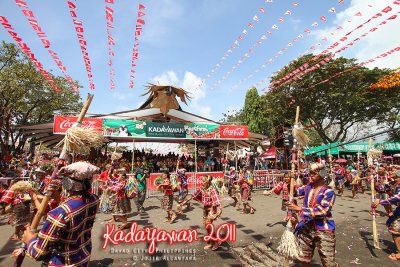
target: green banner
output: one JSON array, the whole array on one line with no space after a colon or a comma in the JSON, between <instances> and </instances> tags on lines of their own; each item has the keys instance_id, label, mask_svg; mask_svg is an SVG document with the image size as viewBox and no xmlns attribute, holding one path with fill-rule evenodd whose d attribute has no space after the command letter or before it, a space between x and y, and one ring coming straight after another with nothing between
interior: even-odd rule
<instances>
[{"instance_id":1,"label":"green banner","mask_svg":"<svg viewBox=\"0 0 400 267\"><path fill-rule=\"evenodd\" d=\"M186 133L186 138L190 139L195 138L215 139L220 138L220 126L217 124L188 124L184 126Z\"/></svg>"},{"instance_id":2,"label":"green banner","mask_svg":"<svg viewBox=\"0 0 400 267\"><path fill-rule=\"evenodd\" d=\"M184 126L184 124L180 123L165 123L147 122L146 129L146 136L149 137L154 137L175 138L186 138L186 134Z\"/></svg>"},{"instance_id":3,"label":"green banner","mask_svg":"<svg viewBox=\"0 0 400 267\"><path fill-rule=\"evenodd\" d=\"M135 137L146 137L146 122L142 121L126 120L103 119L103 135L105 136L122 137L126 137L130 136Z\"/></svg>"},{"instance_id":4,"label":"green banner","mask_svg":"<svg viewBox=\"0 0 400 267\"><path fill-rule=\"evenodd\" d=\"M400 150L400 142L386 142L384 143L383 144L383 150L393 151L397 151ZM382 145L381 146L382 148Z\"/></svg>"}]
</instances>

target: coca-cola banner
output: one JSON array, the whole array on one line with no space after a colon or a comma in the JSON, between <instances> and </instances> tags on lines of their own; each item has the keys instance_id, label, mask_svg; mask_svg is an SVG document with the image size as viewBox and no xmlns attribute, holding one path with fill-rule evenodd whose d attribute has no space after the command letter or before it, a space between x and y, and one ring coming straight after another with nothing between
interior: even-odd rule
<instances>
[{"instance_id":1,"label":"coca-cola banner","mask_svg":"<svg viewBox=\"0 0 400 267\"><path fill-rule=\"evenodd\" d=\"M248 138L248 127L246 126L227 126L221 125L220 128L220 138L225 139L237 139L235 138L241 139Z\"/></svg>"},{"instance_id":2,"label":"coca-cola banner","mask_svg":"<svg viewBox=\"0 0 400 267\"><path fill-rule=\"evenodd\" d=\"M53 131L55 134L60 133L64 133L77 121L78 117L66 116L55 116L54 121ZM84 118L84 119L81 126L83 128L87 128L92 129L98 131L102 131L102 119L98 118Z\"/></svg>"}]
</instances>

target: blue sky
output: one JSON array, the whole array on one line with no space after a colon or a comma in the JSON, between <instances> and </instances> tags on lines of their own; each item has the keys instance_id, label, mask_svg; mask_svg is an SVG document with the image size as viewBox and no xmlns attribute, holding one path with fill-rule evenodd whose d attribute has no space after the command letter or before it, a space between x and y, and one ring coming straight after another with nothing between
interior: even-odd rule
<instances>
[{"instance_id":1,"label":"blue sky","mask_svg":"<svg viewBox=\"0 0 400 267\"><path fill-rule=\"evenodd\" d=\"M326 36L328 40L321 45L321 50L334 42L344 34L392 2L387 0L345 0L343 4L336 0L299 0L295 1L275 0L271 3L264 0L143 0L145 23L139 41L139 58L136 69L135 89L128 88L131 57L138 6L138 1L116 0L114 6L115 29L111 32L116 40L114 61L116 90L111 90L109 84L108 50L105 14L105 2L101 0L72 1L77 5L77 13L83 24L96 87L90 113L107 113L137 108L146 99L140 95L144 93L144 86L149 82L181 86L191 92L193 99L188 106L182 105L183 109L218 121L223 113L243 106L246 90L275 72ZM90 90L82 56L67 5L67 0L26 0L29 6L51 43L51 48L58 53L70 76L84 86L80 91L84 98ZM63 75L41 43L14 0L1 0L0 5L0 15L5 16L17 32L33 51L37 59L44 65L45 69L57 75ZM395 25L399 21L394 21L389 25L385 25L350 48L340 55L366 60L397 46L400 42L398 31ZM238 46L200 89L195 88L220 60L245 28L248 32ZM223 80L221 79L260 38L264 33L268 38L255 48L253 54ZM400 55L394 55L369 66L399 68ZM265 68L261 66L300 34L304 34L302 38ZM0 29L0 39L10 42L14 42L5 29ZM334 35L328 34L341 25L345 30ZM302 31L307 28L313 31L308 35ZM325 22L318 19L323 15L328 18ZM336 13L327 12L332 7L336 8ZM319 23L318 28L310 25L315 22ZM268 85L264 83L256 88L260 89ZM258 22L252 19L256 15L260 18ZM291 10L291 15L284 15L287 10ZM248 27L249 22L253 23L254 29ZM363 16L353 16L359 11ZM300 3L297 7L292 6L294 2ZM396 12L400 10L400 6L395 6ZM279 29L270 29L275 24ZM261 13L259 8L264 8L265 12ZM271 36L265 33L272 30ZM281 17L284 21L278 22Z\"/></svg>"}]
</instances>

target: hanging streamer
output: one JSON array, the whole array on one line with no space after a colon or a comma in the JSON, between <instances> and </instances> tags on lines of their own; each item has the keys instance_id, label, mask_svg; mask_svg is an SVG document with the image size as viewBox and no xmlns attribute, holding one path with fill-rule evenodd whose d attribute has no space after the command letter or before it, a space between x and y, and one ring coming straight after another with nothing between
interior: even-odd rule
<instances>
[{"instance_id":1,"label":"hanging streamer","mask_svg":"<svg viewBox=\"0 0 400 267\"><path fill-rule=\"evenodd\" d=\"M29 9L27 3L21 0L15 0L16 3L20 8L22 12L27 18L29 23L40 39L42 43L61 71L75 92L79 91L77 86L73 81L71 77L67 74L66 69L56 52L50 49L51 45L51 43L47 37L46 33L43 31L34 15L33 11Z\"/></svg>"},{"instance_id":2,"label":"hanging streamer","mask_svg":"<svg viewBox=\"0 0 400 267\"><path fill-rule=\"evenodd\" d=\"M395 53L400 51L400 46L397 47L392 49L384 53L369 60L363 62L353 67L337 73L333 75L329 78L315 84L305 89L307 90L313 88L318 85L329 82L331 80L336 77L340 76L346 73L354 70L376 61L380 59L389 57L390 56ZM395 74L399 75L400 73L400 68L388 75L389 76ZM384 88L386 89L391 87L386 87L383 85L376 87L374 89L380 88ZM393 86L396 86L400 85L400 81L398 77L396 81L393 81L398 84ZM382 80L388 76L383 76L378 82ZM370 88L375 86L377 84L373 84Z\"/></svg>"},{"instance_id":3,"label":"hanging streamer","mask_svg":"<svg viewBox=\"0 0 400 267\"><path fill-rule=\"evenodd\" d=\"M48 82L50 83L55 91L60 92L60 90L56 85L51 75L45 70L44 70L43 66L35 57L35 56L27 44L23 42L22 38L18 36L14 29L8 21L5 16L0 16L0 22L4 28L11 36L16 42L27 56L37 68Z\"/></svg>"},{"instance_id":4,"label":"hanging streamer","mask_svg":"<svg viewBox=\"0 0 400 267\"><path fill-rule=\"evenodd\" d=\"M259 16L263 15L265 12L265 8L261 7L256 15L253 16L252 21L247 24L247 28L244 29L238 37L229 48L221 58L218 63L214 65L214 66L208 73L205 78L203 78L199 85L196 88L196 90L201 88L210 77L221 67L224 62L234 51L240 44L238 43L243 40L244 40L244 35L245 37L248 33L248 29L254 29L254 21L255 23L259 22L260 18Z\"/></svg>"},{"instance_id":5,"label":"hanging streamer","mask_svg":"<svg viewBox=\"0 0 400 267\"><path fill-rule=\"evenodd\" d=\"M324 55L330 52L330 50L335 48L339 45L339 41L335 43L329 47L320 54L311 59L308 63L303 64L303 66L299 68L299 71L292 72L292 74L289 79L280 84L278 87L274 88L274 90L278 90L285 85L296 80L300 78L304 75L316 69L317 69L326 64L334 57L338 54L344 51L348 48L352 46L358 41L369 34L374 32L379 29L380 26L385 25L389 22L394 20L399 17L397 15L393 15L388 18L358 37L341 48L337 50L317 63L312 66L308 64L313 61L315 62ZM347 37L346 36L342 38L341 37L340 41L346 41Z\"/></svg>"},{"instance_id":6,"label":"hanging streamer","mask_svg":"<svg viewBox=\"0 0 400 267\"><path fill-rule=\"evenodd\" d=\"M135 30L134 40L134 44L132 52L131 68L130 75L130 79L129 88L134 88L134 81L136 69L135 71L134 67L136 67L136 61L138 60L139 54L139 48L138 50L139 42L139 37L141 34L142 29L144 24L145 24L145 20L142 17L146 14L142 11L146 8L143 4L139 4L137 18L137 22Z\"/></svg>"},{"instance_id":7,"label":"hanging streamer","mask_svg":"<svg viewBox=\"0 0 400 267\"><path fill-rule=\"evenodd\" d=\"M392 11L393 10L391 6L389 6L385 8L380 12L379 12L363 23L359 25L349 32L347 33L341 38L329 47L323 51L318 55L314 57L308 62L304 64L300 67L274 82L269 85L270 88L274 85L288 80L297 74L309 68L311 62L315 61L322 57L324 55L330 52L331 52L331 50L336 48L341 43L345 42L348 38L348 36L372 21L379 18L384 15L381 13L388 13ZM400 1L396 1L392 3L398 5L399 5ZM370 30L372 32L378 29L376 27ZM347 47L343 50L337 51L337 53L339 53L343 51L349 47ZM368 33L365 33L365 35L363 35L359 38L365 37ZM386 24L386 21L382 24L377 25L380 26L384 24ZM347 45L352 46L353 44L352 42ZM393 19L393 16L388 19L389 20ZM354 40L356 41L360 40L358 38Z\"/></svg>"},{"instance_id":8,"label":"hanging streamer","mask_svg":"<svg viewBox=\"0 0 400 267\"><path fill-rule=\"evenodd\" d=\"M114 29L114 24L113 26L114 19L113 15L114 11L112 7L111 7L106 4L112 5L114 4L114 0L105 0L106 5L105 9L106 21L107 36L108 52L108 64L110 68L109 72L110 80L110 89L113 90L115 89L115 81L114 83L115 70L113 66L113 59L115 54L114 49L115 45L115 41L112 34L112 30Z\"/></svg>"},{"instance_id":9,"label":"hanging streamer","mask_svg":"<svg viewBox=\"0 0 400 267\"><path fill-rule=\"evenodd\" d=\"M285 67L289 66L290 64L294 62L300 57L310 52L310 50L315 50L317 46L321 46L321 42L325 42L327 41L327 37L323 37L320 41L313 46L312 46L308 49L302 53L295 59L288 63ZM288 48L294 46L294 44L298 42L300 38L304 38L303 34L301 34L292 40L292 42L287 45ZM269 64L273 63L274 59L278 58L278 54L271 58L260 67L264 68ZM272 75L268 77L267 77L254 85L256 87L269 81L272 76ZM329 13L336 13L336 9L337 8L333 7L328 10ZM322 16L318 19L324 22L328 20L326 16ZM337 27L336 30L340 30L344 28L341 27ZM312 32L307 29L303 31L306 32ZM335 35L335 33L331 31L330 35ZM351 23L351 20L347 20L347 23ZM373 7L373 5L369 4L368 7ZM266 87L261 90L266 91Z\"/></svg>"},{"instance_id":10,"label":"hanging streamer","mask_svg":"<svg viewBox=\"0 0 400 267\"><path fill-rule=\"evenodd\" d=\"M266 33L262 35L256 43L252 45L242 57L238 60L236 64L232 66L230 70L225 73L215 84L214 82L213 88L221 83L228 78L228 76L238 68L239 68L241 64L247 60L251 55L252 53L254 56L254 50L266 40L270 39L267 37L273 33L272 29L273 30L277 30L280 28L275 24L271 26L271 27ZM282 23L286 20L282 17L278 18L278 23ZM292 11L288 10L283 14L286 15L291 15ZM294 2L291 6L296 7L300 4L298 2Z\"/></svg>"},{"instance_id":11,"label":"hanging streamer","mask_svg":"<svg viewBox=\"0 0 400 267\"><path fill-rule=\"evenodd\" d=\"M270 64L277 58L290 48L294 46L301 39L305 37L302 33L298 35L288 43L286 47L284 47L275 55L268 60L266 61L251 74L246 78L239 81L233 88L234 89L238 88L241 84L245 82L254 75L254 73L260 72L259 71L263 68L265 68ZM263 83L266 83L267 79L268 81L272 76L266 78L254 85L256 88L259 84ZM326 22L328 19L326 15L324 15L319 17L320 21ZM333 6L332 8L328 10L328 14L330 13L334 13L337 11L336 10ZM311 33L311 30L307 29L306 29L302 32ZM312 23L316 25L316 22ZM318 24L317 26L314 27L318 27Z\"/></svg>"},{"instance_id":12,"label":"hanging streamer","mask_svg":"<svg viewBox=\"0 0 400 267\"><path fill-rule=\"evenodd\" d=\"M84 30L82 22L82 20L79 20L76 12L77 8L75 4L70 1L67 1L68 7L70 10L70 14L72 18L73 24L74 24L80 46L84 61L87 74L89 82L90 89L93 90L95 89L95 84L94 84L92 71L91 62L89 57L89 53L87 51L87 42L85 39L84 34Z\"/></svg>"}]
</instances>

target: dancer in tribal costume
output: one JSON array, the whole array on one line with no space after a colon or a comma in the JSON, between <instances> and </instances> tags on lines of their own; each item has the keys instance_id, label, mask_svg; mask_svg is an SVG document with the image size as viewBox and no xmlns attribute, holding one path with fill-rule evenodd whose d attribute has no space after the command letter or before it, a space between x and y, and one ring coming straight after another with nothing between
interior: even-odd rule
<instances>
[{"instance_id":1,"label":"dancer in tribal costume","mask_svg":"<svg viewBox=\"0 0 400 267\"><path fill-rule=\"evenodd\" d=\"M39 261L43 261L42 266L78 266L83 267L88 266L91 254L91 232L98 208L99 200L97 196L90 193L91 182L93 173L98 168L88 163L78 162L60 170L60 176L62 176L62 184L68 195L67 199L54 209L49 212L46 220L39 234L33 233L31 228L27 227L24 233L23 240L27 246L27 255ZM80 164L88 167L83 169L78 167L74 171L74 164Z\"/></svg>"},{"instance_id":2,"label":"dancer in tribal costume","mask_svg":"<svg viewBox=\"0 0 400 267\"><path fill-rule=\"evenodd\" d=\"M119 228L120 230L128 228L128 224L127 217L131 210L131 205L130 201L127 197L125 187L126 189L127 176L124 171L119 177L111 181L111 185L107 188L112 194L110 198L111 200L111 206L113 218L110 222L115 222L119 219L122 223Z\"/></svg>"},{"instance_id":3,"label":"dancer in tribal costume","mask_svg":"<svg viewBox=\"0 0 400 267\"><path fill-rule=\"evenodd\" d=\"M391 180L388 176L384 168L380 166L377 170L376 175L372 175L371 179L375 179L375 184L376 198L380 200L384 200L388 198L391 194L391 188L389 184L390 180ZM389 217L392 214L393 210L391 206L392 205L385 205L384 207Z\"/></svg>"},{"instance_id":4,"label":"dancer in tribal costume","mask_svg":"<svg viewBox=\"0 0 400 267\"><path fill-rule=\"evenodd\" d=\"M211 224L222 214L222 203L217 191L215 187L211 186L212 177L208 176L203 178L203 183L201 187L195 192L186 200L179 205L182 206L188 202L193 199L203 204L203 223L206 229L210 235L210 230L206 225ZM209 240L204 248L206 250L212 249L213 250L217 250L221 243L215 241Z\"/></svg>"},{"instance_id":5,"label":"dancer in tribal costume","mask_svg":"<svg viewBox=\"0 0 400 267\"><path fill-rule=\"evenodd\" d=\"M234 200L233 206L237 208L241 207L240 206L237 196L239 187L237 183L237 175L235 169L235 167L230 167L230 170L228 175L226 175L228 179L228 193L230 197Z\"/></svg>"},{"instance_id":6,"label":"dancer in tribal costume","mask_svg":"<svg viewBox=\"0 0 400 267\"><path fill-rule=\"evenodd\" d=\"M334 171L333 169L335 180L335 185L338 190L338 196L342 196L344 190L345 178L345 173L344 168L339 165L340 164L335 164L334 167Z\"/></svg>"},{"instance_id":7,"label":"dancer in tribal costume","mask_svg":"<svg viewBox=\"0 0 400 267\"><path fill-rule=\"evenodd\" d=\"M392 253L389 257L391 260L400 261L400 206L398 205L400 202L400 171L396 172L395 188L395 192L393 196L385 199L376 199L374 203L371 204L371 206L374 210L378 205L383 205L384 207L393 205L397 205L395 210L388 219L386 223L388 230L392 235L397 251L396 253Z\"/></svg>"},{"instance_id":8,"label":"dancer in tribal costume","mask_svg":"<svg viewBox=\"0 0 400 267\"><path fill-rule=\"evenodd\" d=\"M179 181L179 187L178 204L181 204L187 198L188 194L188 181L186 173L186 169L183 168L178 170L177 169L177 173ZM181 206L177 213L179 214L183 214L183 212L184 208ZM187 203L187 208L191 207L190 206L190 203Z\"/></svg>"},{"instance_id":9,"label":"dancer in tribal costume","mask_svg":"<svg viewBox=\"0 0 400 267\"><path fill-rule=\"evenodd\" d=\"M13 240L17 240L21 239L26 225L31 222L31 215L30 217L31 211L31 200L28 194L18 193L11 191L13 190L8 189L4 193L0 201L4 205L11 205L11 209L12 213L10 222L15 226L15 231L13 235L8 239Z\"/></svg>"},{"instance_id":10,"label":"dancer in tribal costume","mask_svg":"<svg viewBox=\"0 0 400 267\"><path fill-rule=\"evenodd\" d=\"M165 221L166 222L173 223L177 216L176 213L172 210L173 204L173 190L170 178L170 175L168 171L163 172L163 180L161 184L157 186L158 190L162 189L164 196L163 195L162 205L162 209L164 209L167 213L167 217Z\"/></svg>"},{"instance_id":11,"label":"dancer in tribal costume","mask_svg":"<svg viewBox=\"0 0 400 267\"><path fill-rule=\"evenodd\" d=\"M149 174L148 170L143 168L144 167L138 167L136 170L136 176L138 188L137 196L136 197L136 201L137 211L140 212L144 212L145 210L143 205L146 197L146 179L148 178Z\"/></svg>"},{"instance_id":12,"label":"dancer in tribal costume","mask_svg":"<svg viewBox=\"0 0 400 267\"><path fill-rule=\"evenodd\" d=\"M303 266L309 266L314 254L314 250L317 248L323 266L339 266L335 261L335 223L331 211L336 197L333 189L325 184L324 178L328 175L322 164L312 164L310 169L311 183L298 189L298 195L305 195L302 208L293 203L288 203L288 209L300 212L300 221L297 226L295 232L298 236L302 253L298 258L303 264Z\"/></svg>"},{"instance_id":13,"label":"dancer in tribal costume","mask_svg":"<svg viewBox=\"0 0 400 267\"><path fill-rule=\"evenodd\" d=\"M251 186L248 175L246 172L246 170L245 168L240 170L238 184L240 186L241 190L241 200L243 205L243 209L242 213L245 214L249 213L248 212L247 207L251 208L250 209L250 214L254 214L255 210L256 211L248 202L250 198Z\"/></svg>"}]
</instances>

